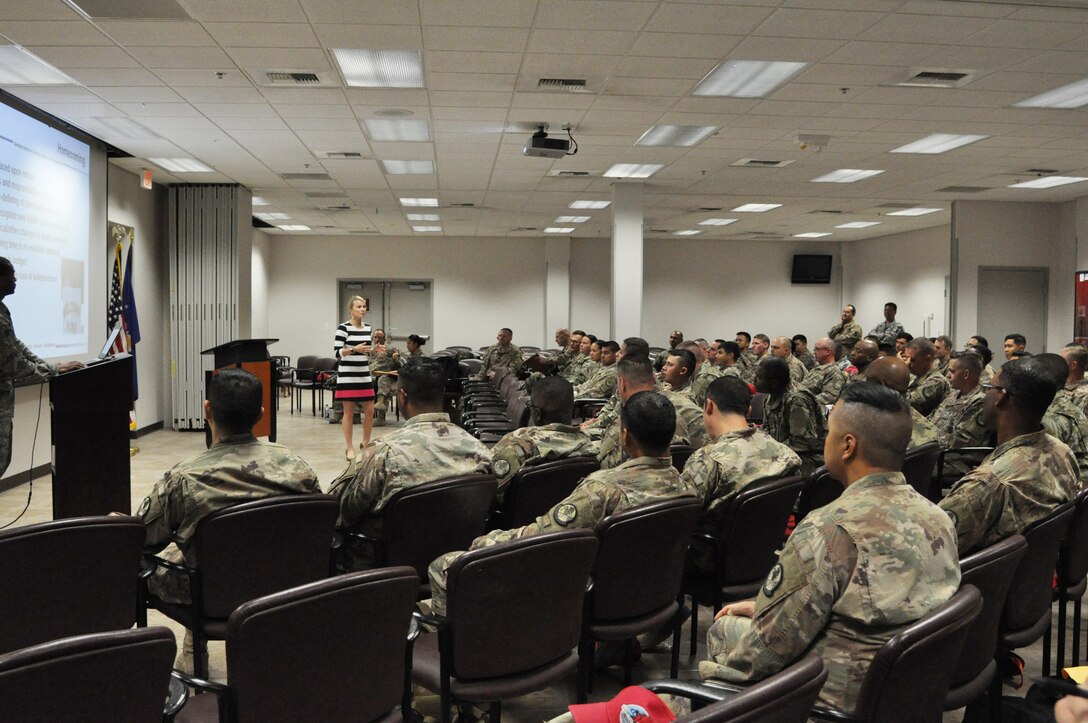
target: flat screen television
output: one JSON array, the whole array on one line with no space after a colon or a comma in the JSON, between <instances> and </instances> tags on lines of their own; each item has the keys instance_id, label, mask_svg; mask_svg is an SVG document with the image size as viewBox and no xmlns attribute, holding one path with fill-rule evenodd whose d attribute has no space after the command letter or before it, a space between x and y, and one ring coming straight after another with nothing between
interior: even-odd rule
<instances>
[{"instance_id":1,"label":"flat screen television","mask_svg":"<svg viewBox=\"0 0 1088 723\"><path fill-rule=\"evenodd\" d=\"M832 255L795 254L793 258L791 282L795 284L830 284L832 267Z\"/></svg>"}]
</instances>

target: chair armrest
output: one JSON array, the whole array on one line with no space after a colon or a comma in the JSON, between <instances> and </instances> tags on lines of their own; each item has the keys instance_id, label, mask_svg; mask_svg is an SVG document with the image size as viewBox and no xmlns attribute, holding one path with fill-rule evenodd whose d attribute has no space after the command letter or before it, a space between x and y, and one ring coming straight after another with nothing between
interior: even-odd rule
<instances>
[{"instance_id":1,"label":"chair armrest","mask_svg":"<svg viewBox=\"0 0 1088 723\"><path fill-rule=\"evenodd\" d=\"M859 720L854 716L835 709L819 706L814 706L810 712L810 718L818 720L855 722Z\"/></svg>"},{"instance_id":2,"label":"chair armrest","mask_svg":"<svg viewBox=\"0 0 1088 723\"><path fill-rule=\"evenodd\" d=\"M712 703L724 700L744 690L745 687L715 680L713 684L688 680L666 679L645 681L641 686L653 692L680 696L690 700L705 703Z\"/></svg>"}]
</instances>

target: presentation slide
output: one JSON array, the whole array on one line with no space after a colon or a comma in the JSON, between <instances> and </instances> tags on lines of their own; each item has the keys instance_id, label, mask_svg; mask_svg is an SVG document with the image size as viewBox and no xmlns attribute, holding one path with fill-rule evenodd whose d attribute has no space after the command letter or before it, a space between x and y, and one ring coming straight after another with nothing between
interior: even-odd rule
<instances>
[{"instance_id":1,"label":"presentation slide","mask_svg":"<svg viewBox=\"0 0 1088 723\"><path fill-rule=\"evenodd\" d=\"M9 258L15 266L17 281L16 292L4 300L12 314L18 337L35 353L44 358L87 356L90 337L96 352L105 330L91 327L89 268L91 201L91 150L90 146L0 102L0 255Z\"/></svg>"}]
</instances>

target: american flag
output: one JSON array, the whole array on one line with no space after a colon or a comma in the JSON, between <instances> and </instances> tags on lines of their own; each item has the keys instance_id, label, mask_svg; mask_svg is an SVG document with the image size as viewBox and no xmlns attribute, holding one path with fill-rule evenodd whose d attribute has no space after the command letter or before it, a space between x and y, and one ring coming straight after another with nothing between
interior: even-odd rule
<instances>
[{"instance_id":1,"label":"american flag","mask_svg":"<svg viewBox=\"0 0 1088 723\"><path fill-rule=\"evenodd\" d=\"M115 246L115 258L113 266L107 315L107 334L119 324L122 324L122 333L118 335L111 350L111 355L125 351L125 337L122 296L121 271L121 242Z\"/></svg>"}]
</instances>

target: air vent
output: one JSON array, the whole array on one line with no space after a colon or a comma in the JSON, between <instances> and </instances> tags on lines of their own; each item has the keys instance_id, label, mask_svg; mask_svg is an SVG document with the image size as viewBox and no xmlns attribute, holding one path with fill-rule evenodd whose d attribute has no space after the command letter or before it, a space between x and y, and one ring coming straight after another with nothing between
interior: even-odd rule
<instances>
[{"instance_id":1,"label":"air vent","mask_svg":"<svg viewBox=\"0 0 1088 723\"><path fill-rule=\"evenodd\" d=\"M300 72L270 72L265 74L270 83L277 84L300 85L311 85L320 84L320 79L316 73Z\"/></svg>"},{"instance_id":2,"label":"air vent","mask_svg":"<svg viewBox=\"0 0 1088 723\"><path fill-rule=\"evenodd\" d=\"M986 187L964 186L949 186L943 188L937 189L937 192L966 194L969 193L977 193L989 190L992 188Z\"/></svg>"},{"instance_id":3,"label":"air vent","mask_svg":"<svg viewBox=\"0 0 1088 723\"><path fill-rule=\"evenodd\" d=\"M766 168L779 168L787 166L795 162L795 159L787 160L756 159L750 158L743 158L731 164L732 166L741 167Z\"/></svg>"},{"instance_id":4,"label":"air vent","mask_svg":"<svg viewBox=\"0 0 1088 723\"><path fill-rule=\"evenodd\" d=\"M474 208L476 204L472 203L451 203L446 207L451 208Z\"/></svg>"},{"instance_id":5,"label":"air vent","mask_svg":"<svg viewBox=\"0 0 1088 723\"><path fill-rule=\"evenodd\" d=\"M542 78L538 80L537 88L545 90L557 90L571 92L585 92L587 88L587 81L583 78Z\"/></svg>"},{"instance_id":6,"label":"air vent","mask_svg":"<svg viewBox=\"0 0 1088 723\"><path fill-rule=\"evenodd\" d=\"M540 229L537 227L517 227L512 231L517 232L528 232L537 231Z\"/></svg>"},{"instance_id":7,"label":"air vent","mask_svg":"<svg viewBox=\"0 0 1088 723\"><path fill-rule=\"evenodd\" d=\"M319 210L326 212L333 212L346 211L353 210L353 207L348 203L344 203L342 204L333 205L325 206L318 206Z\"/></svg>"},{"instance_id":8,"label":"air vent","mask_svg":"<svg viewBox=\"0 0 1088 723\"><path fill-rule=\"evenodd\" d=\"M716 212L724 210L720 207L700 207L692 210L693 213Z\"/></svg>"},{"instance_id":9,"label":"air vent","mask_svg":"<svg viewBox=\"0 0 1088 723\"><path fill-rule=\"evenodd\" d=\"M976 71L968 69L913 68L905 79L893 84L898 86L936 88L956 88L965 86L973 80Z\"/></svg>"},{"instance_id":10,"label":"air vent","mask_svg":"<svg viewBox=\"0 0 1088 723\"><path fill-rule=\"evenodd\" d=\"M377 235L381 233L380 231L376 230L348 230L347 233L354 235Z\"/></svg>"},{"instance_id":11,"label":"air vent","mask_svg":"<svg viewBox=\"0 0 1088 723\"><path fill-rule=\"evenodd\" d=\"M252 217L252 228L274 228L274 225L260 219L256 217Z\"/></svg>"},{"instance_id":12,"label":"air vent","mask_svg":"<svg viewBox=\"0 0 1088 723\"><path fill-rule=\"evenodd\" d=\"M669 229L652 228L647 230L649 233L666 234L670 233Z\"/></svg>"},{"instance_id":13,"label":"air vent","mask_svg":"<svg viewBox=\"0 0 1088 723\"><path fill-rule=\"evenodd\" d=\"M245 72L256 85L267 87L335 87L340 85L338 77L331 71L314 71L298 69L280 68L244 68Z\"/></svg>"},{"instance_id":14,"label":"air vent","mask_svg":"<svg viewBox=\"0 0 1088 723\"><path fill-rule=\"evenodd\" d=\"M591 175L591 173L587 171L563 170L551 170L547 175L551 177L587 177Z\"/></svg>"},{"instance_id":15,"label":"air vent","mask_svg":"<svg viewBox=\"0 0 1088 723\"><path fill-rule=\"evenodd\" d=\"M326 173L285 173L280 174L282 179L289 181L330 181L333 179Z\"/></svg>"},{"instance_id":16,"label":"air vent","mask_svg":"<svg viewBox=\"0 0 1088 723\"><path fill-rule=\"evenodd\" d=\"M318 158L338 160L345 159L361 159L366 158L362 152L354 151L316 151L315 154Z\"/></svg>"},{"instance_id":17,"label":"air vent","mask_svg":"<svg viewBox=\"0 0 1088 723\"><path fill-rule=\"evenodd\" d=\"M1023 172L1023 174L1018 174L1016 175L1030 174L1043 176L1048 175L1052 175L1060 172L1056 169L1052 169L1030 168Z\"/></svg>"},{"instance_id":18,"label":"air vent","mask_svg":"<svg viewBox=\"0 0 1088 723\"><path fill-rule=\"evenodd\" d=\"M842 210L826 209L818 209L807 212L810 214L817 214L836 215L840 215L846 212Z\"/></svg>"},{"instance_id":19,"label":"air vent","mask_svg":"<svg viewBox=\"0 0 1088 723\"><path fill-rule=\"evenodd\" d=\"M305 196L312 199L337 199L346 201L347 197L342 192L330 191L317 191L315 192L305 192Z\"/></svg>"},{"instance_id":20,"label":"air vent","mask_svg":"<svg viewBox=\"0 0 1088 723\"><path fill-rule=\"evenodd\" d=\"M876 208L887 209L902 209L915 208L919 204L901 203L887 203L876 206Z\"/></svg>"}]
</instances>

